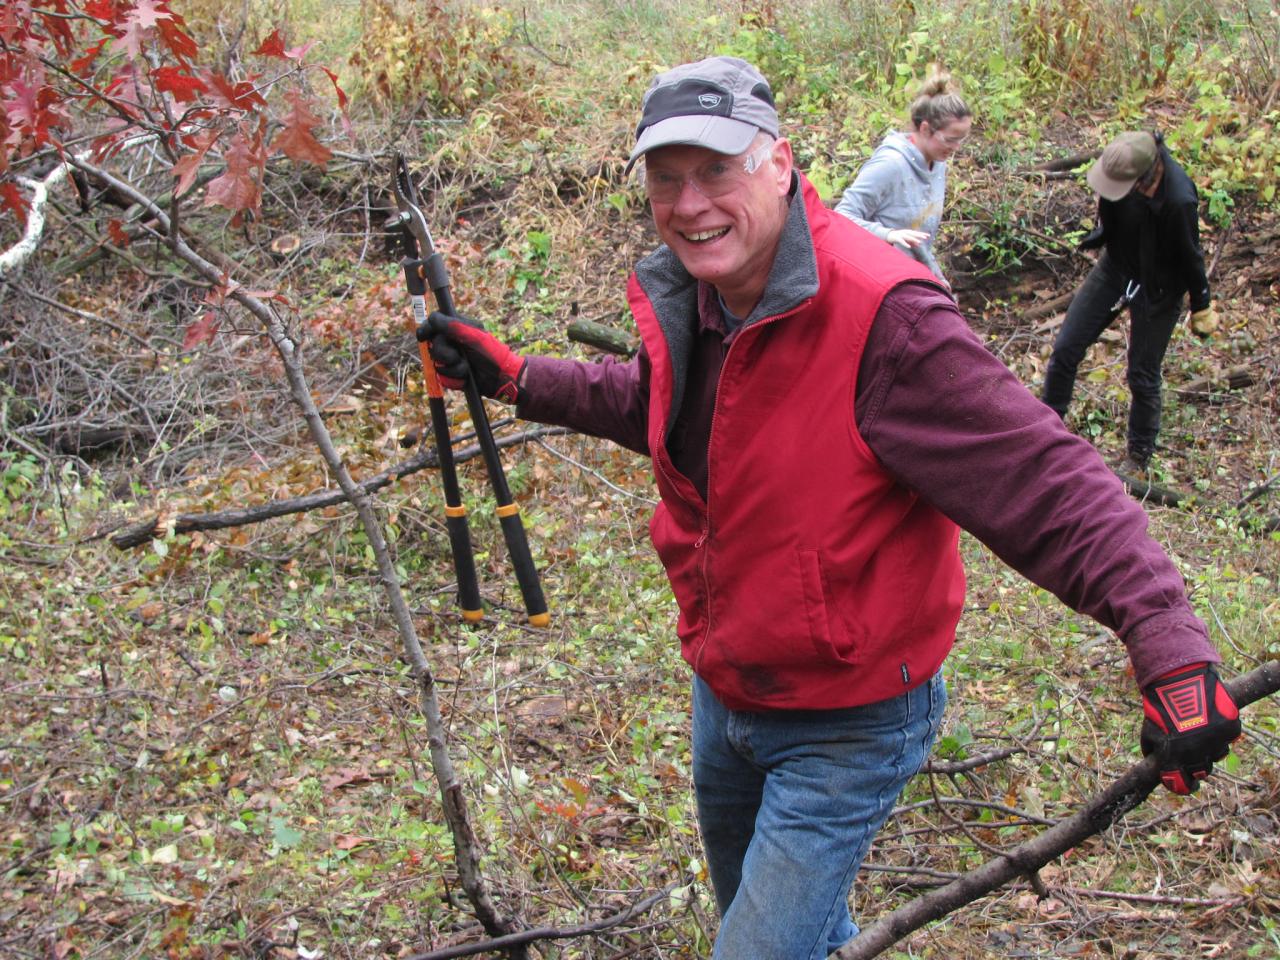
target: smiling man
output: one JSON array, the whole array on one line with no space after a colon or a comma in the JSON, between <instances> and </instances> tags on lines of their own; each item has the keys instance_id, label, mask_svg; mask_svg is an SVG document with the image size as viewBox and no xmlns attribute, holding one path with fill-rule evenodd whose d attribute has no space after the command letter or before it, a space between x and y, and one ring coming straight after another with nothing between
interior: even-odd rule
<instances>
[{"instance_id":1,"label":"smiling man","mask_svg":"<svg viewBox=\"0 0 1280 960\"><path fill-rule=\"evenodd\" d=\"M946 694L941 672L963 606L964 578L957 547L962 526L1023 574L1118 633L1134 666L1143 713L1142 748L1158 753L1166 785L1180 793L1192 792L1240 732L1237 711L1214 672L1219 659L1171 561L1145 533L1146 517L1088 443L1074 436L982 346L932 273L826 206L795 167L765 78L741 59L716 57L659 74L646 94L630 165L640 161L661 247L636 265L627 294L644 345L634 360L595 363L518 355L472 322L433 313L421 328L445 384L457 387L470 369L483 393L517 403L519 416L600 436L651 456L660 497L650 532L677 599L680 651L692 669L693 771L701 832L721 921L713 953L718 960L817 960L856 934L847 899L859 865L905 783L923 764L942 720Z\"/></svg>"}]
</instances>

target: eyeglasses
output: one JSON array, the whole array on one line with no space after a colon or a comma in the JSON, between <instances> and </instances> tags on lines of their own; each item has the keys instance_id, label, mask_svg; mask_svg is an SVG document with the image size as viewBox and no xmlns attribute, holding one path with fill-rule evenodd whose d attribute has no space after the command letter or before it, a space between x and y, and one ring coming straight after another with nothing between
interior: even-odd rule
<instances>
[{"instance_id":1,"label":"eyeglasses","mask_svg":"<svg viewBox=\"0 0 1280 960\"><path fill-rule=\"evenodd\" d=\"M682 195L686 181L698 192L708 198L716 198L730 193L766 164L773 147L773 141L765 141L754 150L742 155L722 157L709 161L685 176L659 167L653 168L646 163L645 176L646 190L651 201L661 203L675 203Z\"/></svg>"},{"instance_id":2,"label":"eyeglasses","mask_svg":"<svg viewBox=\"0 0 1280 960\"><path fill-rule=\"evenodd\" d=\"M933 135L941 142L948 147L957 149L965 144L970 138L969 134L958 136L949 136L935 130Z\"/></svg>"}]
</instances>

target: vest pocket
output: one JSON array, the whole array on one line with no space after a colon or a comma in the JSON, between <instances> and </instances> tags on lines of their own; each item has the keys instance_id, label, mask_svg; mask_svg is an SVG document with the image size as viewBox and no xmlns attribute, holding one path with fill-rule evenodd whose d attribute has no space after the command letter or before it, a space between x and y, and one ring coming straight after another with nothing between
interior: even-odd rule
<instances>
[{"instance_id":1,"label":"vest pocket","mask_svg":"<svg viewBox=\"0 0 1280 960\"><path fill-rule=\"evenodd\" d=\"M829 580L822 564L820 553L814 550L798 550L797 555L799 564L805 611L809 628L811 642L821 659L851 664L855 662L855 649L832 594Z\"/></svg>"}]
</instances>

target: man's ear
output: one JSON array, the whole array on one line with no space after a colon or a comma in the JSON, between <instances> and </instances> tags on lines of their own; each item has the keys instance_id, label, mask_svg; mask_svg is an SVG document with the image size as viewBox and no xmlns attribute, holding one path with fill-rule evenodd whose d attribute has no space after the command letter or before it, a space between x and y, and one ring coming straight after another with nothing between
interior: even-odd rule
<instances>
[{"instance_id":1,"label":"man's ear","mask_svg":"<svg viewBox=\"0 0 1280 960\"><path fill-rule=\"evenodd\" d=\"M790 189L794 159L789 141L784 138L779 138L774 142L770 157L771 166L770 171L779 192L779 196L786 196Z\"/></svg>"}]
</instances>

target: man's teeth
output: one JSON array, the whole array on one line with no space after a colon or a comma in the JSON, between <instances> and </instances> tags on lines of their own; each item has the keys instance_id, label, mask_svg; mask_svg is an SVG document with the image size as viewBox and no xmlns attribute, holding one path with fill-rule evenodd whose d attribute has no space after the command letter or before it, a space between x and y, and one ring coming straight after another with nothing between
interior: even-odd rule
<instances>
[{"instance_id":1,"label":"man's teeth","mask_svg":"<svg viewBox=\"0 0 1280 960\"><path fill-rule=\"evenodd\" d=\"M719 229L685 234L686 239L695 242L707 241L728 233L729 227L725 227Z\"/></svg>"}]
</instances>

